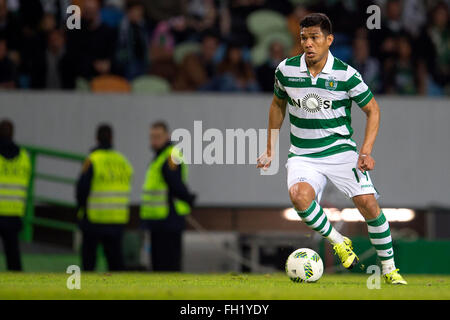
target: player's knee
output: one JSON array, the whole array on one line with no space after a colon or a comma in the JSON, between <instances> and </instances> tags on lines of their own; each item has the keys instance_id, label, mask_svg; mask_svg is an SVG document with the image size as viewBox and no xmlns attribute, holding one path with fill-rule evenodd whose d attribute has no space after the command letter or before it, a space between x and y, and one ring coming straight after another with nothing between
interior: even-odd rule
<instances>
[{"instance_id":1,"label":"player's knee","mask_svg":"<svg viewBox=\"0 0 450 320\"><path fill-rule=\"evenodd\" d=\"M312 187L308 186L303 186L299 184L296 184L289 189L289 193L291 201L296 209L302 211L307 210L311 204L314 199L315 195L314 190Z\"/></svg>"},{"instance_id":2,"label":"player's knee","mask_svg":"<svg viewBox=\"0 0 450 320\"><path fill-rule=\"evenodd\" d=\"M363 196L359 196L355 197L355 203L360 210L367 214L369 214L373 216L377 216L378 215L380 210L377 202L375 198L371 195L361 195Z\"/></svg>"}]
</instances>

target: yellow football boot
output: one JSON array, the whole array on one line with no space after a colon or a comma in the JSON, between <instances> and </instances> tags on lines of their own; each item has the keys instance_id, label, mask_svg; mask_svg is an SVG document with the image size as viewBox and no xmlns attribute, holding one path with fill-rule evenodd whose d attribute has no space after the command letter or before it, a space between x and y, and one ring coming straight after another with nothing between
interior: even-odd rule
<instances>
[{"instance_id":1,"label":"yellow football boot","mask_svg":"<svg viewBox=\"0 0 450 320\"><path fill-rule=\"evenodd\" d=\"M359 259L355 253L353 251L352 243L350 239L346 237L344 237L344 242L340 243L334 245L333 248L335 252L339 257L343 265L346 269L351 269L358 263Z\"/></svg>"},{"instance_id":2,"label":"yellow football boot","mask_svg":"<svg viewBox=\"0 0 450 320\"><path fill-rule=\"evenodd\" d=\"M384 275L383 276L384 279L386 284L397 284L406 285L407 283L402 276L398 273L399 269L395 269L389 273Z\"/></svg>"}]
</instances>

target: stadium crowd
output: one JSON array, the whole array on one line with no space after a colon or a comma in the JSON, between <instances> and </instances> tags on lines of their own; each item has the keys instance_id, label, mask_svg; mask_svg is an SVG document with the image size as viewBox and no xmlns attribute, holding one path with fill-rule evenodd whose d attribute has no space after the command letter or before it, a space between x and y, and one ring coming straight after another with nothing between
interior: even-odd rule
<instances>
[{"instance_id":1,"label":"stadium crowd","mask_svg":"<svg viewBox=\"0 0 450 320\"><path fill-rule=\"evenodd\" d=\"M299 21L309 12L322 12L327 14L333 23L335 39L332 48L333 54L358 69L374 93L409 95L450 95L450 55L449 0L341 0L103 0L0 0L0 89L57 89L128 92L140 87L152 91L155 87L175 91L272 92L275 67L286 57L300 54ZM71 3L81 7L81 29L69 30L66 25L67 17L66 9ZM365 26L369 15L366 10L372 3L381 7L381 28L370 30Z\"/></svg>"}]
</instances>

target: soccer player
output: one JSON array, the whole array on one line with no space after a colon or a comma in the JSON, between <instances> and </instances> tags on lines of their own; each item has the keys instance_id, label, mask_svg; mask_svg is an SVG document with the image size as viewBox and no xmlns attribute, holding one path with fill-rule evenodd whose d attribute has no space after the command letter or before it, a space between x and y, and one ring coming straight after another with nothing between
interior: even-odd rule
<instances>
[{"instance_id":1,"label":"soccer player","mask_svg":"<svg viewBox=\"0 0 450 320\"><path fill-rule=\"evenodd\" d=\"M298 214L305 223L331 242L344 267L350 270L358 261L358 257L353 251L351 240L341 234L331 225L319 204L320 199L328 178L334 185L352 200L367 222L370 239L381 261L383 276L387 284L407 284L396 268L389 225L377 202L378 194L370 178L369 171L374 169L375 161L371 154L378 130L380 115L379 106L361 76L355 69L332 55L329 49L333 41L332 26L328 17L320 13L314 13L305 17L300 24L301 45L304 53L284 60L278 65L275 74L274 96L270 107L267 149L265 153L259 157L257 167L267 170L274 156L272 147L277 139L287 108L291 125L290 134L291 145L287 166L287 181L290 198ZM366 115L367 119L364 141L358 154L356 143L351 138L353 131L351 124L351 107L353 100Z\"/></svg>"}]
</instances>

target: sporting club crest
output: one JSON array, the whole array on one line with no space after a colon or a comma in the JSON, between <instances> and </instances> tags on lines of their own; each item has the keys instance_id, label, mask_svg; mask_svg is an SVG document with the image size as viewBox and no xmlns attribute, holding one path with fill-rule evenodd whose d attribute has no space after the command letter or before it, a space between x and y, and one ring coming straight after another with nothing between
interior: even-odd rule
<instances>
[{"instance_id":1,"label":"sporting club crest","mask_svg":"<svg viewBox=\"0 0 450 320\"><path fill-rule=\"evenodd\" d=\"M333 91L337 89L338 83L338 82L335 77L330 77L325 81L325 85L326 89L331 90Z\"/></svg>"}]
</instances>

